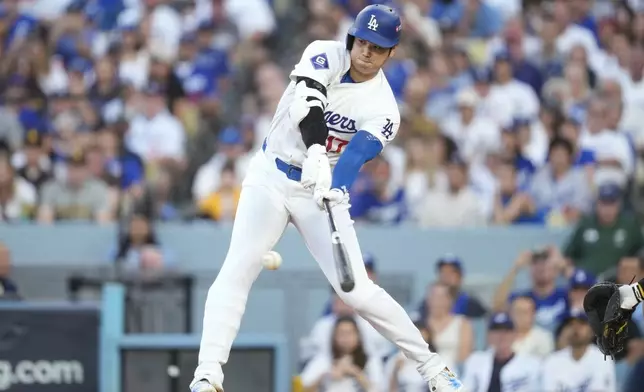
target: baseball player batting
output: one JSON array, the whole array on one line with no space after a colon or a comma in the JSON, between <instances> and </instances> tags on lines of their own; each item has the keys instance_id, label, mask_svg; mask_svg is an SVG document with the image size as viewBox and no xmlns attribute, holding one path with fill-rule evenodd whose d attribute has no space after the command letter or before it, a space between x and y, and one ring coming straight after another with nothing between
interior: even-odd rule
<instances>
[{"instance_id":1,"label":"baseball player batting","mask_svg":"<svg viewBox=\"0 0 644 392\"><path fill-rule=\"evenodd\" d=\"M190 386L192 392L223 392L223 366L227 361L245 309L250 288L262 269L261 259L279 240L289 222L293 223L302 236L309 250L340 297L384 336L397 345L406 356L417 363L417 368L432 392L462 391L462 385L437 354L430 352L427 344L402 307L389 295L367 277L358 241L349 212L349 190L363 164L377 156L395 137L400 121L396 100L382 70L383 65L394 53L401 34L401 19L394 9L381 5L371 5L361 11L349 31L346 42L315 41L306 48L300 61L290 75L291 82L282 96L263 147L251 161L243 186L228 252L222 267L207 296L198 366ZM345 247L353 274L354 288L346 293L341 289L335 262L328 218L323 206L328 202L337 230Z\"/></svg>"}]
</instances>

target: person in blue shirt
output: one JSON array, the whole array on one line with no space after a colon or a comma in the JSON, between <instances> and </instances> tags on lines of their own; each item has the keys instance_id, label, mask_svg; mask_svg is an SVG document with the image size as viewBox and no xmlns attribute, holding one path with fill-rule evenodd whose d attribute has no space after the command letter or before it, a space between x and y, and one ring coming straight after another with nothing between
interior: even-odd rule
<instances>
[{"instance_id":1,"label":"person in blue shirt","mask_svg":"<svg viewBox=\"0 0 644 392\"><path fill-rule=\"evenodd\" d=\"M497 9L487 4L482 0L466 0L462 1L450 0L437 0L432 5L430 12L430 16L434 19L440 22L447 21L459 25L463 33L472 38L488 38L493 36L499 32L503 25L502 15ZM470 23L463 24L464 20Z\"/></svg>"},{"instance_id":2,"label":"person in blue shirt","mask_svg":"<svg viewBox=\"0 0 644 392\"><path fill-rule=\"evenodd\" d=\"M582 0L580 1L570 1L569 4L570 13L573 21L579 26L589 30L593 34L599 46L600 44L599 31L597 22L592 12L593 2L588 0Z\"/></svg>"},{"instance_id":3,"label":"person in blue shirt","mask_svg":"<svg viewBox=\"0 0 644 392\"><path fill-rule=\"evenodd\" d=\"M486 316L487 310L478 298L462 290L462 286L464 274L464 267L461 259L453 254L446 254L438 259L436 263L436 272L440 283L449 287L454 301L452 313L471 318L480 318ZM428 313L428 304L424 299L418 307L417 313L413 314L412 318L419 321L426 320Z\"/></svg>"},{"instance_id":4,"label":"person in blue shirt","mask_svg":"<svg viewBox=\"0 0 644 392\"><path fill-rule=\"evenodd\" d=\"M525 190L536 171L534 163L524 155L522 149L526 146L530 139L530 120L523 118L516 118L510 126L503 128L502 137L503 150L505 158L513 160L517 174L518 185L520 190Z\"/></svg>"},{"instance_id":5,"label":"person in blue shirt","mask_svg":"<svg viewBox=\"0 0 644 392\"><path fill-rule=\"evenodd\" d=\"M501 311L506 309L508 304L517 296L529 296L534 300L536 307L536 324L553 331L569 311L568 288L557 286L557 280L561 273L559 265L563 259L556 247L549 248L522 252L515 261L511 269L498 287L494 297L494 310ZM530 288L511 292L518 274L525 268L529 268L531 284Z\"/></svg>"},{"instance_id":6,"label":"person in blue shirt","mask_svg":"<svg viewBox=\"0 0 644 392\"><path fill-rule=\"evenodd\" d=\"M596 277L589 272L582 269L575 269L572 274L569 280L569 303L571 309L583 309L583 300L587 292L596 282Z\"/></svg>"},{"instance_id":7,"label":"person in blue shirt","mask_svg":"<svg viewBox=\"0 0 644 392\"><path fill-rule=\"evenodd\" d=\"M596 161L594 151L583 147L580 142L582 122L573 117L567 117L564 121L560 128L560 136L570 142L574 148L574 154L575 158L574 163L574 167L585 167L594 165Z\"/></svg>"},{"instance_id":8,"label":"person in blue shirt","mask_svg":"<svg viewBox=\"0 0 644 392\"><path fill-rule=\"evenodd\" d=\"M122 190L127 190L134 186L142 184L145 176L145 168L142 159L136 154L127 148L123 140L123 136L117 131L120 125L118 123L109 125L99 133L101 144L106 154L105 159L105 172L112 178L114 183Z\"/></svg>"},{"instance_id":9,"label":"person in blue shirt","mask_svg":"<svg viewBox=\"0 0 644 392\"><path fill-rule=\"evenodd\" d=\"M196 47L196 53L194 58L191 62L193 68L186 82L189 91L193 94L210 97L221 94L226 87L225 79L230 75L230 69L226 52L213 47L213 42L215 30L215 24L210 21L204 21L199 26L195 37Z\"/></svg>"},{"instance_id":10,"label":"person in blue shirt","mask_svg":"<svg viewBox=\"0 0 644 392\"><path fill-rule=\"evenodd\" d=\"M501 161L497 169L498 191L495 202L493 213L493 223L498 224L543 224L545 217L543 214L533 213L531 210L529 196L520 190L518 184L518 173L515 164L512 160L506 159Z\"/></svg>"},{"instance_id":11,"label":"person in blue shirt","mask_svg":"<svg viewBox=\"0 0 644 392\"><path fill-rule=\"evenodd\" d=\"M381 156L377 156L370 164L370 186L364 190L351 195L352 204L351 202L350 213L352 218L357 221L364 221L372 223L387 224L397 224L403 221L407 215L407 209L404 194L404 188L395 186L392 189L391 178L391 168L389 162Z\"/></svg>"},{"instance_id":12,"label":"person in blue shirt","mask_svg":"<svg viewBox=\"0 0 644 392\"><path fill-rule=\"evenodd\" d=\"M416 69L416 65L414 61L408 58L407 59L391 58L386 64L383 70L396 99L400 101L403 97L405 86L409 77L415 73Z\"/></svg>"}]
</instances>

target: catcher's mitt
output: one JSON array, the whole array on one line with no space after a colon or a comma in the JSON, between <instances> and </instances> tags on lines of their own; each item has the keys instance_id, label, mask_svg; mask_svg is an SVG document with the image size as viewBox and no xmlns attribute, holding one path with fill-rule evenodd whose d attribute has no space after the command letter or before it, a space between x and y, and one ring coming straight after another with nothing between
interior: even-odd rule
<instances>
[{"instance_id":1,"label":"catcher's mitt","mask_svg":"<svg viewBox=\"0 0 644 392\"><path fill-rule=\"evenodd\" d=\"M597 337L597 345L604 355L612 357L624 349L626 337L628 332L628 325L634 310L628 310L620 308L621 298L618 285L608 282L603 282L594 285L588 291L584 299L584 309L588 318L591 327Z\"/></svg>"}]
</instances>

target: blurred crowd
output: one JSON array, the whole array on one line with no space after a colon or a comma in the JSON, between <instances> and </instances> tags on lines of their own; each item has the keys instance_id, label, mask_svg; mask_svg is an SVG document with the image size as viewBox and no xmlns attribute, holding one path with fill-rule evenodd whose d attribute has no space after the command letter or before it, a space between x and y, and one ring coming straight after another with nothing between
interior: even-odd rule
<instances>
[{"instance_id":1,"label":"blurred crowd","mask_svg":"<svg viewBox=\"0 0 644 392\"><path fill-rule=\"evenodd\" d=\"M439 353L446 365L461 377L468 392L500 392L505 391L542 392L577 391L610 392L633 392L641 390L644 365L644 311L642 305L637 308L628 327L625 350L608 359L594 344L594 336L583 308L583 299L588 289L599 280L625 284L644 277L644 247L635 257L622 257L611 272L598 276L581 268L572 267L572 260L553 247L520 253L496 290L491 306L486 306L477 293L464 290L465 264L456 254L445 255L435 262L437 280L428 286L426 296L409 314L432 350ZM316 321L308 335L300 341L301 374L296 378L295 392L342 391L425 392L427 386L416 370L416 363L408 359L363 319L358 316L333 292L332 298L323 316ZM365 264L371 280L378 281L375 258L364 254ZM529 283L523 290L514 281L521 271L527 272Z\"/></svg>"},{"instance_id":2,"label":"blurred crowd","mask_svg":"<svg viewBox=\"0 0 644 392\"><path fill-rule=\"evenodd\" d=\"M152 220L205 219L230 222L234 215L249 155L261 147L277 103L288 82L288 73L306 45L316 39L343 39L355 13L373 0L118 0L4 0L0 7L0 220L9 222L31 220L43 223L68 220L122 221L136 213ZM592 212L598 200L630 212L640 212L643 175L641 154L644 138L644 4L637 0L398 0L391 2L403 16L404 35L395 56L386 65L385 72L400 105L402 121L396 143L367 165L351 191L352 213L356 221L390 225L410 221L426 227L526 224L573 225ZM610 185L618 197L600 199L599 185Z\"/></svg>"}]
</instances>

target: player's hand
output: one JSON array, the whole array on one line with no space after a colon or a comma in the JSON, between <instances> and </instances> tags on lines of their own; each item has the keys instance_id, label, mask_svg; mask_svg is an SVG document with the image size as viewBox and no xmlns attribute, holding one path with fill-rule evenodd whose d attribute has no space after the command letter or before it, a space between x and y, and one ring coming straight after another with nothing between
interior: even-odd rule
<instances>
[{"instance_id":1,"label":"player's hand","mask_svg":"<svg viewBox=\"0 0 644 392\"><path fill-rule=\"evenodd\" d=\"M317 186L314 192L314 198L316 202L321 209L324 209L324 200L328 200L331 207L344 203L348 203L349 197L348 193L340 189L336 188L318 191Z\"/></svg>"},{"instance_id":2,"label":"player's hand","mask_svg":"<svg viewBox=\"0 0 644 392\"><path fill-rule=\"evenodd\" d=\"M313 144L307 151L307 155L302 166L302 171L301 184L307 189L313 188L313 186L330 188L331 182L331 171L325 147L319 144Z\"/></svg>"}]
</instances>

